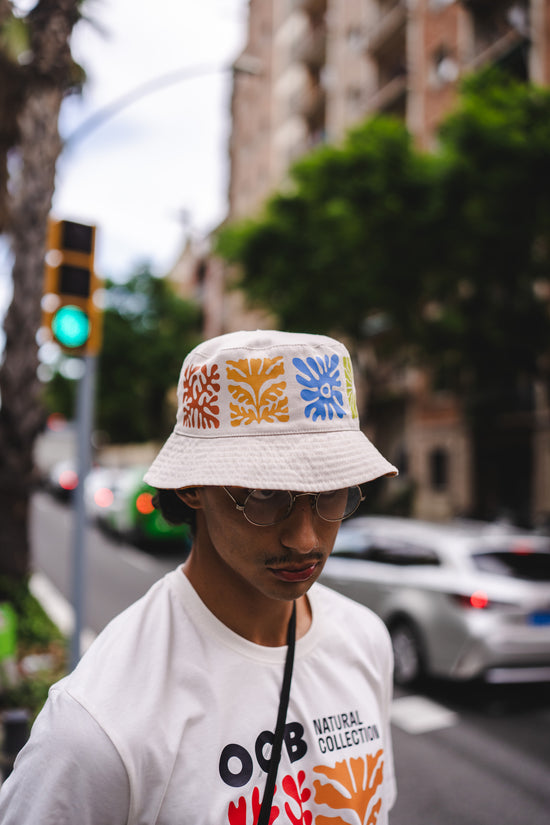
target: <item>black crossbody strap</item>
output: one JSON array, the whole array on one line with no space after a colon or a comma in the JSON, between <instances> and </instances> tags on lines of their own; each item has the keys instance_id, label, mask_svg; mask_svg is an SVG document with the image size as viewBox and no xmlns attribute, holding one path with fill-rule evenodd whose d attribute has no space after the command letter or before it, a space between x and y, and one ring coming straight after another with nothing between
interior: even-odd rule
<instances>
[{"instance_id":1,"label":"black crossbody strap","mask_svg":"<svg viewBox=\"0 0 550 825\"><path fill-rule=\"evenodd\" d=\"M282 744L290 691L294 657L296 630L296 604L294 601L292 613L289 623L287 635L287 652L277 720L268 773L259 815L256 825L269 825L272 801L274 792L277 773L281 755Z\"/></svg>"}]
</instances>

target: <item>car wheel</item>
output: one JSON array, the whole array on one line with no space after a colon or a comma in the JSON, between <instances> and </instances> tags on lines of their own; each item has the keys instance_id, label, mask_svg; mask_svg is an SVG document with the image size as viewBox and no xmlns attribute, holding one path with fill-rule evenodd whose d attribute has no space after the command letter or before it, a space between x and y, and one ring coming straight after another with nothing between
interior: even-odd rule
<instances>
[{"instance_id":1,"label":"car wheel","mask_svg":"<svg viewBox=\"0 0 550 825\"><path fill-rule=\"evenodd\" d=\"M396 684L403 686L409 686L419 681L424 672L424 665L420 639L417 630L407 621L398 619L390 628L390 633L394 657L394 680Z\"/></svg>"}]
</instances>

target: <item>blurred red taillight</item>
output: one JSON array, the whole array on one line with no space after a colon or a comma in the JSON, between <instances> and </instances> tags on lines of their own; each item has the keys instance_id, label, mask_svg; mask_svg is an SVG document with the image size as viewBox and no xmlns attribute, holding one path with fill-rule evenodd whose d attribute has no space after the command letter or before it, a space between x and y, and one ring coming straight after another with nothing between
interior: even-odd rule
<instances>
[{"instance_id":1,"label":"blurred red taillight","mask_svg":"<svg viewBox=\"0 0 550 825\"><path fill-rule=\"evenodd\" d=\"M59 481L59 485L63 490L70 491L74 490L78 485L78 474L73 470L65 470L60 473L58 481Z\"/></svg>"},{"instance_id":2,"label":"blurred red taillight","mask_svg":"<svg viewBox=\"0 0 550 825\"><path fill-rule=\"evenodd\" d=\"M111 506L113 502L114 498L113 492L107 487L102 487L95 491L94 496L94 501L96 505L101 508L107 508Z\"/></svg>"},{"instance_id":3,"label":"blurred red taillight","mask_svg":"<svg viewBox=\"0 0 550 825\"><path fill-rule=\"evenodd\" d=\"M452 599L461 606L466 608L483 609L488 608L490 604L489 598L486 592L482 590L477 590L469 594L450 594Z\"/></svg>"}]
</instances>

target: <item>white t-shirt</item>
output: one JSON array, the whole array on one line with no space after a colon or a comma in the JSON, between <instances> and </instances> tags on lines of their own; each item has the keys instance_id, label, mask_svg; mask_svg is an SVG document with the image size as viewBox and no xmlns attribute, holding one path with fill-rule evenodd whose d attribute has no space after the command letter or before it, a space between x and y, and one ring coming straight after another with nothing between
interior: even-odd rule
<instances>
[{"instance_id":1,"label":"white t-shirt","mask_svg":"<svg viewBox=\"0 0 550 825\"><path fill-rule=\"evenodd\" d=\"M204 605L179 567L154 585L145 596L112 621L91 646L73 673L54 686L12 773L0 792L0 822L4 825L250 825L256 822L267 774L270 749L278 708L287 647L270 648L251 643L228 629ZM391 647L386 629L374 613L317 583L309 592L313 619L308 633L297 641L285 735L272 810L271 824L327 825L332 822L385 825L396 794L389 726L392 674Z\"/></svg>"}]
</instances>

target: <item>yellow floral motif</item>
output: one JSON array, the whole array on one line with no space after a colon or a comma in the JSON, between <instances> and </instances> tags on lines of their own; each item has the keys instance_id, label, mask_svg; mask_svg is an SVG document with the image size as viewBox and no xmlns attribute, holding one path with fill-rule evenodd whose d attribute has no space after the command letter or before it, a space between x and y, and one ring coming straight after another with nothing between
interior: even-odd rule
<instances>
[{"instance_id":1,"label":"yellow floral motif","mask_svg":"<svg viewBox=\"0 0 550 825\"><path fill-rule=\"evenodd\" d=\"M358 411L357 407L353 381L353 372L351 358L348 356L344 356L343 360L345 379L347 396L349 401L352 418L358 418Z\"/></svg>"},{"instance_id":2,"label":"yellow floral motif","mask_svg":"<svg viewBox=\"0 0 550 825\"><path fill-rule=\"evenodd\" d=\"M336 763L334 767L318 766L314 768L315 772L324 774L329 782L324 783L319 780L314 780L315 794L315 801L320 804L324 804L343 815L347 811L351 812L347 819L342 816L316 816L315 825L351 825L357 820L353 813L359 816L359 821L364 825L376 825L382 802L381 798L374 801L377 791L381 788L383 779L383 750L379 750L375 755L362 758L353 758Z\"/></svg>"},{"instance_id":3,"label":"yellow floral motif","mask_svg":"<svg viewBox=\"0 0 550 825\"><path fill-rule=\"evenodd\" d=\"M285 393L286 381L278 379L284 375L283 358L280 356L272 359L266 358L241 359L237 361L227 361L227 379L238 383L228 385L229 392L236 403L230 404L230 422L233 427L264 421L270 423L277 421L284 422L289 420L288 401Z\"/></svg>"}]
</instances>

